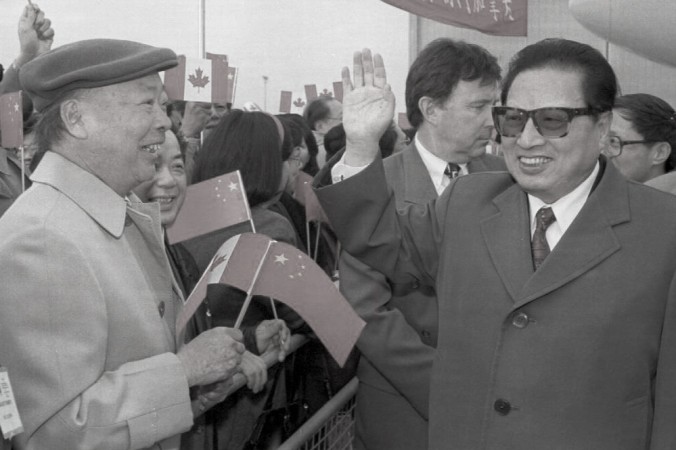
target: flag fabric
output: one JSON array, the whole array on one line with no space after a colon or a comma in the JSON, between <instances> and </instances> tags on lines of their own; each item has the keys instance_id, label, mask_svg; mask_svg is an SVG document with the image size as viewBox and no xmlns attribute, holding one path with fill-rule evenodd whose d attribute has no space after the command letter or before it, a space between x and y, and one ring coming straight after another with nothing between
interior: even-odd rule
<instances>
[{"instance_id":1,"label":"flag fabric","mask_svg":"<svg viewBox=\"0 0 676 450\"><path fill-rule=\"evenodd\" d=\"M307 103L311 103L310 102L318 97L317 90L317 88L315 84L310 84L312 85L306 85L304 86L305 90L306 98Z\"/></svg>"},{"instance_id":2,"label":"flag fabric","mask_svg":"<svg viewBox=\"0 0 676 450\"><path fill-rule=\"evenodd\" d=\"M229 66L227 76L228 82L227 86L226 101L228 103L234 103L236 92L236 88L238 76L238 68Z\"/></svg>"},{"instance_id":3,"label":"flag fabric","mask_svg":"<svg viewBox=\"0 0 676 450\"><path fill-rule=\"evenodd\" d=\"M212 280L220 274L220 283L233 286L253 295L271 297L286 304L305 320L339 365L343 365L356 342L365 324L348 303L333 282L325 273L308 255L288 244L275 241L264 235L253 233L243 233L228 240L219 250L216 255L218 263L214 263L211 275Z\"/></svg>"},{"instance_id":4,"label":"flag fabric","mask_svg":"<svg viewBox=\"0 0 676 450\"><path fill-rule=\"evenodd\" d=\"M0 145L5 148L18 148L23 146L23 109L22 104L21 91L4 94L0 96L0 130L1 140Z\"/></svg>"},{"instance_id":5,"label":"flag fabric","mask_svg":"<svg viewBox=\"0 0 676 450\"><path fill-rule=\"evenodd\" d=\"M172 244L186 240L243 222L251 220L251 215L243 183L239 171L235 171L209 180L191 185L187 189L185 201L176 218L175 222L166 229L168 241Z\"/></svg>"},{"instance_id":6,"label":"flag fabric","mask_svg":"<svg viewBox=\"0 0 676 450\"><path fill-rule=\"evenodd\" d=\"M282 113L290 113L291 111L292 95L292 91L281 91L279 112Z\"/></svg>"},{"instance_id":7,"label":"flag fabric","mask_svg":"<svg viewBox=\"0 0 676 450\"><path fill-rule=\"evenodd\" d=\"M210 54L211 59L188 58L183 55L178 56L178 66L165 71L164 80L165 89L170 100L181 100L224 104L228 102L229 76L229 68L222 55Z\"/></svg>"},{"instance_id":8,"label":"flag fabric","mask_svg":"<svg viewBox=\"0 0 676 450\"><path fill-rule=\"evenodd\" d=\"M343 99L343 85L342 81L338 81L340 82L333 82L333 95L335 99L342 103Z\"/></svg>"},{"instance_id":9,"label":"flag fabric","mask_svg":"<svg viewBox=\"0 0 676 450\"><path fill-rule=\"evenodd\" d=\"M420 16L450 25L474 29L487 34L501 36L527 36L527 22L528 0L485 0L481 1L459 0L447 0L434 2L429 0L381 0L384 2L414 14Z\"/></svg>"},{"instance_id":10,"label":"flag fabric","mask_svg":"<svg viewBox=\"0 0 676 450\"><path fill-rule=\"evenodd\" d=\"M398 113L398 117L397 115L398 120L397 122L399 127L403 130L411 129L412 127L409 121L408 122L407 114L405 113Z\"/></svg>"},{"instance_id":11,"label":"flag fabric","mask_svg":"<svg viewBox=\"0 0 676 450\"><path fill-rule=\"evenodd\" d=\"M295 197L301 204L305 206L306 217L306 221L310 222L315 221L321 222L329 224L329 220L320 203L312 187L313 179L311 176L304 172L300 172L296 178L295 191Z\"/></svg>"}]
</instances>

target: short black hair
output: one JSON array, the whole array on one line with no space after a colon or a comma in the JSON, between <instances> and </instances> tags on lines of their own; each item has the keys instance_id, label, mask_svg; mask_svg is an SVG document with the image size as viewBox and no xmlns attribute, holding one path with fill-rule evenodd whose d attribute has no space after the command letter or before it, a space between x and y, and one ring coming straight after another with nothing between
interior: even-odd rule
<instances>
[{"instance_id":1,"label":"short black hair","mask_svg":"<svg viewBox=\"0 0 676 450\"><path fill-rule=\"evenodd\" d=\"M643 139L655 142L666 142L670 144L672 151L665 164L665 170L670 173L676 166L676 113L673 107L662 99L653 95L642 93L637 93L617 97L614 106L616 113L631 123L632 127L641 135Z\"/></svg>"},{"instance_id":2,"label":"short black hair","mask_svg":"<svg viewBox=\"0 0 676 450\"><path fill-rule=\"evenodd\" d=\"M524 71L547 68L552 68L567 72L576 72L582 75L581 86L586 104L597 112L611 111L618 91L618 85L616 76L612 68L604 56L596 49L587 44L560 38L548 38L527 46L518 52L512 59L502 85L501 98L502 104L506 104L507 97L512 84L517 75Z\"/></svg>"},{"instance_id":3,"label":"short black hair","mask_svg":"<svg viewBox=\"0 0 676 450\"><path fill-rule=\"evenodd\" d=\"M246 112L239 110L232 110L230 114L224 116L205 140L202 148L196 158L192 181L194 183L207 180L240 169L249 202L252 207L271 199L279 192L282 178L282 144L278 128L272 116L266 113L257 111Z\"/></svg>"},{"instance_id":4,"label":"short black hair","mask_svg":"<svg viewBox=\"0 0 676 450\"><path fill-rule=\"evenodd\" d=\"M329 117L331 111L328 105L330 101L338 101L336 98L330 97L320 96L307 104L304 110L303 115L304 119L312 130L316 130L316 123Z\"/></svg>"},{"instance_id":5,"label":"short black hair","mask_svg":"<svg viewBox=\"0 0 676 450\"><path fill-rule=\"evenodd\" d=\"M405 97L408 121L414 129L418 128L423 121L423 116L418 106L420 98L427 96L437 101L442 102L448 98L460 81L470 81L481 80L481 84L489 84L499 81L501 77L501 70L496 58L485 49L477 45L445 38L439 38L428 44L420 53L411 66L407 75Z\"/></svg>"}]
</instances>

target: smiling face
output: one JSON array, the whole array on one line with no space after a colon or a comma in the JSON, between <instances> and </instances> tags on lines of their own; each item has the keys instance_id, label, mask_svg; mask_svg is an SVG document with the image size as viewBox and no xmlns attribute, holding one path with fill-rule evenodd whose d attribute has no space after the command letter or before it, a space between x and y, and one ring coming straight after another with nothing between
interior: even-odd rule
<instances>
[{"instance_id":1,"label":"smiling face","mask_svg":"<svg viewBox=\"0 0 676 450\"><path fill-rule=\"evenodd\" d=\"M187 179L184 162L176 136L171 131L167 131L165 141L160 147L154 176L151 180L143 183L133 190L143 202L159 202L161 215L161 221L164 226L170 226L175 220L184 200L187 187Z\"/></svg>"},{"instance_id":2,"label":"smiling face","mask_svg":"<svg viewBox=\"0 0 676 450\"><path fill-rule=\"evenodd\" d=\"M78 100L78 107L86 138L87 151L79 154L77 163L86 168L102 180L120 195L126 195L139 184L152 178L155 173L156 153L171 123L161 107L161 96L163 92L163 86L159 75L154 74L142 78L114 85L88 90Z\"/></svg>"},{"instance_id":3,"label":"smiling face","mask_svg":"<svg viewBox=\"0 0 676 450\"><path fill-rule=\"evenodd\" d=\"M508 169L519 185L528 193L550 204L571 192L590 175L594 168L607 137L612 116L609 111L597 116L578 116L573 119L567 136L560 138L546 138L539 134L531 119L527 122L524 131L516 137L502 137L502 149ZM549 68L541 68L522 72L517 75L510 88L506 100L506 105L527 110L550 107L586 108L581 82L582 78L578 72Z\"/></svg>"}]
</instances>

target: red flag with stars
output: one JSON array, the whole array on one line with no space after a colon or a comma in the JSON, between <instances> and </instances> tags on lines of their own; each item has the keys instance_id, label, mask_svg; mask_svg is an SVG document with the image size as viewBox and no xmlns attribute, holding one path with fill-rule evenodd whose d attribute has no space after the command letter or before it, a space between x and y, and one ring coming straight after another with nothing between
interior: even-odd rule
<instances>
[{"instance_id":1,"label":"red flag with stars","mask_svg":"<svg viewBox=\"0 0 676 450\"><path fill-rule=\"evenodd\" d=\"M171 227L166 230L168 239L171 244L183 241L243 222L251 220L251 215L242 179L239 170L195 184L188 187L184 203Z\"/></svg>"},{"instance_id":2,"label":"red flag with stars","mask_svg":"<svg viewBox=\"0 0 676 450\"><path fill-rule=\"evenodd\" d=\"M343 365L366 323L355 312L326 273L307 255L291 245L273 240L262 234L244 233L227 240L216 254L210 276L213 281L220 274L219 283L234 286L250 294L271 297L288 305L306 321L339 365Z\"/></svg>"},{"instance_id":3,"label":"red flag with stars","mask_svg":"<svg viewBox=\"0 0 676 450\"><path fill-rule=\"evenodd\" d=\"M23 146L23 115L21 91L17 91L0 96L0 130L1 140L0 145L5 148L18 148Z\"/></svg>"},{"instance_id":4,"label":"red flag with stars","mask_svg":"<svg viewBox=\"0 0 676 450\"><path fill-rule=\"evenodd\" d=\"M329 220L320 203L312 187L313 179L310 175L304 172L300 172L297 176L294 193L295 193L295 197L301 204L305 206L306 218L307 222L317 221L329 224Z\"/></svg>"}]
</instances>

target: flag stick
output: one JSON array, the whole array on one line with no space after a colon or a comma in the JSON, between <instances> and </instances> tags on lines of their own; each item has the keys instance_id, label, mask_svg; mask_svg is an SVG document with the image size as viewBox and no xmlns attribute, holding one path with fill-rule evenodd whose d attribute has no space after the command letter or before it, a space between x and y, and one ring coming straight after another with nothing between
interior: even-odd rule
<instances>
[{"instance_id":1,"label":"flag stick","mask_svg":"<svg viewBox=\"0 0 676 450\"><path fill-rule=\"evenodd\" d=\"M334 264L334 271L333 276L336 277L338 273L339 269L339 263L341 250L341 244L339 240L336 245L336 254Z\"/></svg>"},{"instance_id":2,"label":"flag stick","mask_svg":"<svg viewBox=\"0 0 676 450\"><path fill-rule=\"evenodd\" d=\"M307 252L309 256L311 253L311 248L310 225L308 221L306 220L305 224L306 228L306 238Z\"/></svg>"},{"instance_id":3,"label":"flag stick","mask_svg":"<svg viewBox=\"0 0 676 450\"><path fill-rule=\"evenodd\" d=\"M23 145L19 147L21 154L21 177L22 193L25 192L25 179L26 175L25 170L25 156L24 147Z\"/></svg>"},{"instance_id":4,"label":"flag stick","mask_svg":"<svg viewBox=\"0 0 676 450\"><path fill-rule=\"evenodd\" d=\"M242 307L238 316L235 323L234 328L239 329L243 320L243 319L252 299L253 294L252 293L255 283L259 275L263 265L267 257L271 245L276 241L270 240L267 247L265 252L260 261L256 271L252 280L250 286L247 291L247 296Z\"/></svg>"},{"instance_id":5,"label":"flag stick","mask_svg":"<svg viewBox=\"0 0 676 450\"><path fill-rule=\"evenodd\" d=\"M316 263L318 254L319 241L321 230L321 221L317 221L316 237L315 242L314 257L313 259Z\"/></svg>"}]
</instances>

